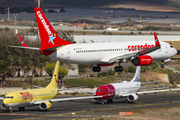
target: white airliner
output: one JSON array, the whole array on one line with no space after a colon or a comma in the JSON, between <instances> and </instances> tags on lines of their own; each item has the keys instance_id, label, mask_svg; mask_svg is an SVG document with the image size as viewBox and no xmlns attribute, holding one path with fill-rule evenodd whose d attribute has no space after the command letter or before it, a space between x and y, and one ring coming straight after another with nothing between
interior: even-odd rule
<instances>
[{"instance_id":1,"label":"white airliner","mask_svg":"<svg viewBox=\"0 0 180 120\"><path fill-rule=\"evenodd\" d=\"M155 90L151 91L143 91L139 92L140 88L141 88L141 84L148 84L152 82L141 83L140 80L140 70L141 66L137 66L134 78L129 82L125 81L121 82L123 83L118 83L106 84L99 87L98 87L96 91L89 91L78 89L74 89L74 91L83 92L91 93L98 97L98 96L102 96L103 97L96 98L92 98L93 101L98 102L102 102L100 103L104 104L104 100L107 100L107 103L112 103L113 101L113 99L126 98L126 99L128 102L129 103L134 103L132 102L138 99L138 95L141 94L153 93L169 91L173 91L180 90L180 88L174 89Z\"/></svg>"},{"instance_id":2,"label":"white airliner","mask_svg":"<svg viewBox=\"0 0 180 120\"><path fill-rule=\"evenodd\" d=\"M100 66L105 66L112 65L115 63L119 63L119 66L116 66L115 69L116 72L120 72L123 71L123 66L122 68L121 63L131 61L134 65L138 66L149 65L155 60L167 61L177 53L177 51L172 45L165 42L159 42L158 37L157 39L156 33L154 33L155 41L138 41L129 41L106 43L90 43L78 44L74 44L68 41L61 39L57 34L40 8L36 7L38 8L34 8L37 22L39 30L42 46L41 48L28 47L23 41L21 37L21 41L23 46L9 46L12 47L16 47L21 48L32 49L41 51L42 54L50 57L50 58L59 60L65 62L77 64L96 64L93 68L94 73L95 72L99 72L101 70Z\"/></svg>"}]
</instances>

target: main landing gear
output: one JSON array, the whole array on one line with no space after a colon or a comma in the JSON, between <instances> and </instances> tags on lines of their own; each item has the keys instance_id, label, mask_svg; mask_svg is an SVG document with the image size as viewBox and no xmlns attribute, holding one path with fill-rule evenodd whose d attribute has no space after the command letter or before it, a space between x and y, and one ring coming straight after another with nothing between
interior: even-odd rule
<instances>
[{"instance_id":1,"label":"main landing gear","mask_svg":"<svg viewBox=\"0 0 180 120\"><path fill-rule=\"evenodd\" d=\"M128 101L127 99L127 103L131 103L130 104L135 102L133 101Z\"/></svg>"},{"instance_id":2,"label":"main landing gear","mask_svg":"<svg viewBox=\"0 0 180 120\"><path fill-rule=\"evenodd\" d=\"M107 103L113 103L113 99L107 99ZM102 99L100 100L101 104L104 104L104 100Z\"/></svg>"},{"instance_id":3,"label":"main landing gear","mask_svg":"<svg viewBox=\"0 0 180 120\"><path fill-rule=\"evenodd\" d=\"M107 103L113 103L113 99L109 99L108 98Z\"/></svg>"},{"instance_id":4,"label":"main landing gear","mask_svg":"<svg viewBox=\"0 0 180 120\"><path fill-rule=\"evenodd\" d=\"M92 71L95 72L100 72L101 71L101 67L98 65L94 66L93 65ZM121 63L118 64L120 65L115 67L115 72L122 72L123 71L123 67L119 64Z\"/></svg>"},{"instance_id":5,"label":"main landing gear","mask_svg":"<svg viewBox=\"0 0 180 120\"><path fill-rule=\"evenodd\" d=\"M98 65L94 66L93 66L92 70L94 71L92 72L100 72L101 70L100 66Z\"/></svg>"},{"instance_id":6,"label":"main landing gear","mask_svg":"<svg viewBox=\"0 0 180 120\"><path fill-rule=\"evenodd\" d=\"M19 107L19 111L25 111L25 107Z\"/></svg>"},{"instance_id":7,"label":"main landing gear","mask_svg":"<svg viewBox=\"0 0 180 120\"><path fill-rule=\"evenodd\" d=\"M118 64L120 65L115 67L115 72L122 72L123 71L123 67L119 64L121 63Z\"/></svg>"}]
</instances>

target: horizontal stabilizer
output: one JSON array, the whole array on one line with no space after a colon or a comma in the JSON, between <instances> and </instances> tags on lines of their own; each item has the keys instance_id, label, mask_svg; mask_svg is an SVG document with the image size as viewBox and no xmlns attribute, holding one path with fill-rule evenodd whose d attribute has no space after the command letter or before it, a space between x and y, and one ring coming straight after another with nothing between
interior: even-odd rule
<instances>
[{"instance_id":1,"label":"horizontal stabilizer","mask_svg":"<svg viewBox=\"0 0 180 120\"><path fill-rule=\"evenodd\" d=\"M152 82L144 82L140 84L151 84L161 82L163 81L154 81Z\"/></svg>"},{"instance_id":2,"label":"horizontal stabilizer","mask_svg":"<svg viewBox=\"0 0 180 120\"><path fill-rule=\"evenodd\" d=\"M14 46L8 45L8 47L21 48L26 49L39 50L41 49L33 47L28 47L18 46Z\"/></svg>"}]
</instances>

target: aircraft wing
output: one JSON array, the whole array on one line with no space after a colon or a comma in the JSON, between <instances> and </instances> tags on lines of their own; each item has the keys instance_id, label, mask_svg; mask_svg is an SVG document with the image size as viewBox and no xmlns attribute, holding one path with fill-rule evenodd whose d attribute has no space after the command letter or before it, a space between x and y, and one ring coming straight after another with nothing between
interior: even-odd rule
<instances>
[{"instance_id":1,"label":"aircraft wing","mask_svg":"<svg viewBox=\"0 0 180 120\"><path fill-rule=\"evenodd\" d=\"M137 95L141 94L154 93L161 92L172 91L176 91L180 90L180 88L176 88L178 89L169 89L159 90L147 91L137 92L125 94L120 95L124 97L131 95L132 94L139 94Z\"/></svg>"},{"instance_id":2,"label":"aircraft wing","mask_svg":"<svg viewBox=\"0 0 180 120\"><path fill-rule=\"evenodd\" d=\"M58 91L69 90L73 90L74 92L74 89L88 87L86 86L82 86L80 87L75 87L69 88L63 87L62 89L58 89Z\"/></svg>"},{"instance_id":3,"label":"aircraft wing","mask_svg":"<svg viewBox=\"0 0 180 120\"><path fill-rule=\"evenodd\" d=\"M86 96L84 97L79 97L65 98L52 99L46 100L41 100L33 101L32 104L41 104L41 103L46 101L55 102L59 102L64 101L75 100L86 99L95 98L99 98L103 96Z\"/></svg>"},{"instance_id":4,"label":"aircraft wing","mask_svg":"<svg viewBox=\"0 0 180 120\"><path fill-rule=\"evenodd\" d=\"M110 63L119 62L119 60L130 59L128 58L135 57L138 53L139 52L134 52L132 53L124 54L120 54L107 56L101 59L100 62L105 63Z\"/></svg>"},{"instance_id":5,"label":"aircraft wing","mask_svg":"<svg viewBox=\"0 0 180 120\"><path fill-rule=\"evenodd\" d=\"M94 94L96 94L96 91L91 91L85 90L75 89L71 89L74 91L87 93Z\"/></svg>"},{"instance_id":6,"label":"aircraft wing","mask_svg":"<svg viewBox=\"0 0 180 120\"><path fill-rule=\"evenodd\" d=\"M132 53L120 54L113 55L107 56L101 59L100 62L105 63L110 63L119 62L121 60L126 60L124 61L129 60L131 60L133 58L137 58L135 57L150 53L160 48L160 44L156 34L154 31L155 45L155 46L144 50L142 51L137 51Z\"/></svg>"},{"instance_id":7,"label":"aircraft wing","mask_svg":"<svg viewBox=\"0 0 180 120\"><path fill-rule=\"evenodd\" d=\"M169 89L159 90L147 91L137 92L135 93L140 94L153 93L162 92L171 91L175 91L180 90L180 88L176 88L178 89Z\"/></svg>"},{"instance_id":8,"label":"aircraft wing","mask_svg":"<svg viewBox=\"0 0 180 120\"><path fill-rule=\"evenodd\" d=\"M4 98L5 97L0 97L0 100L3 100Z\"/></svg>"}]
</instances>

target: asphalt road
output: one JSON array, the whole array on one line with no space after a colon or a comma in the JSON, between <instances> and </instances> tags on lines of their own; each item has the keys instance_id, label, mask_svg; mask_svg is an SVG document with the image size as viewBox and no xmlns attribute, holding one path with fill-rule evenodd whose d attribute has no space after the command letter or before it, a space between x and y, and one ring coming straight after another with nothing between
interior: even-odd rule
<instances>
[{"instance_id":1,"label":"asphalt road","mask_svg":"<svg viewBox=\"0 0 180 120\"><path fill-rule=\"evenodd\" d=\"M18 109L13 109L13 113L11 113L7 110L4 110L0 108L0 118L1 120L14 119L46 119L54 119L83 118L95 118L99 116L100 115L117 115L121 111L128 111L140 109L157 108L163 108L179 106L180 104L180 93L160 93L158 94L139 95L139 99L133 103L130 103L132 104L127 103L125 99L115 99L113 103L107 104L106 102L103 106L102 104L93 102L91 99L84 100L80 100L61 102L57 102L53 103L53 107L47 111L41 111L38 106L30 107L26 107L26 110L22 112L19 112Z\"/></svg>"}]
</instances>

